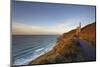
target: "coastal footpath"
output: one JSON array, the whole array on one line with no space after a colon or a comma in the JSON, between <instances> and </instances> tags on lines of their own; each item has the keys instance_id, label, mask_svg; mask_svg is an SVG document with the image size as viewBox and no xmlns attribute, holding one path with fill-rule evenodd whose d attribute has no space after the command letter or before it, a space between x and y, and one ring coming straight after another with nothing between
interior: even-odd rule
<instances>
[{"instance_id":1,"label":"coastal footpath","mask_svg":"<svg viewBox=\"0 0 100 67\"><path fill-rule=\"evenodd\" d=\"M79 62L94 61L96 60L96 22L91 23L93 24L89 24L85 26L82 28L81 29L80 37L75 36L76 30L77 29L74 29L68 32L63 34L57 39L56 46L54 46L54 48L50 51L47 53L43 55L42 55L34 60L33 60L28 64L31 65L46 64L51 64L66 63Z\"/></svg>"}]
</instances>

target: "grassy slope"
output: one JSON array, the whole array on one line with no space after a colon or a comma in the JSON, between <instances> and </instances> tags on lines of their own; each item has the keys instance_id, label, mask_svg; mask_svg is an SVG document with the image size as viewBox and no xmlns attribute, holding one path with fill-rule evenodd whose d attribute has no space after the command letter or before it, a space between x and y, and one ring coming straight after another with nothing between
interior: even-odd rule
<instances>
[{"instance_id":1,"label":"grassy slope","mask_svg":"<svg viewBox=\"0 0 100 67\"><path fill-rule=\"evenodd\" d=\"M30 61L30 65L37 64L52 64L55 63L53 64L58 63L73 62L82 61L86 61L86 59L82 53L80 48L78 44L75 42L73 37L75 33L75 30L73 30L67 33L64 33L63 35L59 37L55 47L49 52L37 58L31 62ZM82 32L81 37L82 39L86 40L94 45L95 45L95 40L96 42L95 37L95 30L96 32L95 27L95 23L91 24L90 24L82 28Z\"/></svg>"},{"instance_id":2,"label":"grassy slope","mask_svg":"<svg viewBox=\"0 0 100 67\"><path fill-rule=\"evenodd\" d=\"M81 35L82 39L86 40L91 43L92 43L93 46L97 45L96 44L96 24L94 23L92 24L90 24L82 28L82 34Z\"/></svg>"}]
</instances>

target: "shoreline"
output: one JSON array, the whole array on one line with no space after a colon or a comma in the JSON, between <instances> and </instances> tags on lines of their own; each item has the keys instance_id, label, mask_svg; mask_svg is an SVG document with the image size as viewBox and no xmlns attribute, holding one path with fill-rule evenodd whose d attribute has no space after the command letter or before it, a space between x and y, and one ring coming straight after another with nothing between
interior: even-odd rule
<instances>
[{"instance_id":1,"label":"shoreline","mask_svg":"<svg viewBox=\"0 0 100 67\"><path fill-rule=\"evenodd\" d=\"M48 52L45 54L37 58L29 63L28 65L37 65L46 64L50 64L65 63L80 62L94 61L92 60L86 59L86 58L81 50L80 46L79 45L81 44L75 43L75 41L73 39L74 35L73 35L75 32L75 30L73 30L69 32L63 34L59 37L55 47L49 52ZM93 24L86 25L86 26L82 28L82 34L80 35L82 39L86 40L87 41L92 43L93 44L90 46L96 47L92 45L96 45L95 43L95 39L94 36L95 38L95 33L91 32L96 30L94 29L92 31L89 29L94 27L95 28L95 23L91 23ZM88 34L89 31L91 33L91 37L88 36L89 32ZM95 58L94 62L96 60Z\"/></svg>"}]
</instances>

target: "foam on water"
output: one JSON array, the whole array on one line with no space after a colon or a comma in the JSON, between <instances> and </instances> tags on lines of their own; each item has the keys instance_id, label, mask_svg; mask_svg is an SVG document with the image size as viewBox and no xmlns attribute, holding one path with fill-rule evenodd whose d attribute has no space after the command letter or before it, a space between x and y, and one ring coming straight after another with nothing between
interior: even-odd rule
<instances>
[{"instance_id":1,"label":"foam on water","mask_svg":"<svg viewBox=\"0 0 100 67\"><path fill-rule=\"evenodd\" d=\"M26 65L31 61L44 54L51 50L51 48L42 48L35 50L35 52L31 53L32 54L27 56L26 54L26 57L23 57L15 60L14 65ZM35 54L35 55L34 56L34 54Z\"/></svg>"},{"instance_id":2,"label":"foam on water","mask_svg":"<svg viewBox=\"0 0 100 67\"><path fill-rule=\"evenodd\" d=\"M19 36L15 37L15 41L14 39L15 43L12 44L14 44L13 49L13 53L12 51L13 55L12 53L13 58L12 61L13 59L13 64L11 65L25 65L29 64L32 60L34 60L38 57L46 53L51 50L52 50L55 45L54 45L56 41L57 37L56 35L56 37L52 36L53 37L49 36L26 36L28 37L24 36Z\"/></svg>"}]
</instances>

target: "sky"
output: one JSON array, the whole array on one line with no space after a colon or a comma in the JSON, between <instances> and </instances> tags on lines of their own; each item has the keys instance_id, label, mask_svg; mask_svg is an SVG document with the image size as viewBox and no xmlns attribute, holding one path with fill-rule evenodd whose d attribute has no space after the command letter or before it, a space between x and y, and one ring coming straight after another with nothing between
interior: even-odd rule
<instances>
[{"instance_id":1,"label":"sky","mask_svg":"<svg viewBox=\"0 0 100 67\"><path fill-rule=\"evenodd\" d=\"M83 27L84 26L91 23L95 22L95 6L79 5L63 4L55 4L45 3L33 2L17 1L13 0L12 5L12 34L15 35L46 35L57 34L61 34L69 31L76 28L78 25L80 21Z\"/></svg>"}]
</instances>

